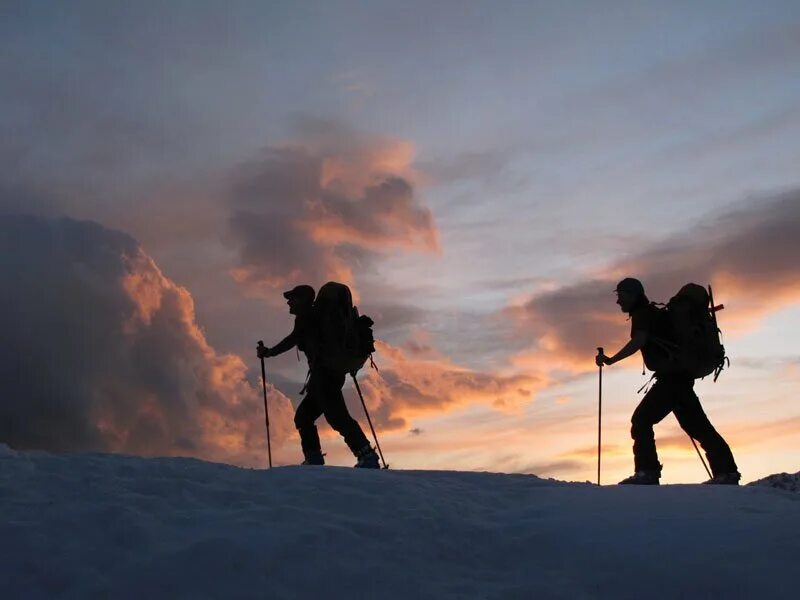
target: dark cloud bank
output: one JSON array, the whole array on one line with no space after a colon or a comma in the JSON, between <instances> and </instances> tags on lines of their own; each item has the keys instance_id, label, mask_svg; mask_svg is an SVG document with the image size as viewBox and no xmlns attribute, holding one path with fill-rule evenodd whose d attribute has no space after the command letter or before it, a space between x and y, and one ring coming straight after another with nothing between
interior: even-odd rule
<instances>
[{"instance_id":1,"label":"dark cloud bank","mask_svg":"<svg viewBox=\"0 0 800 600\"><path fill-rule=\"evenodd\" d=\"M0 273L3 283L0 299L0 328L4 332L0 360L0 440L18 449L35 448L56 451L117 451L141 454L191 455L247 464L264 462L263 410L258 389L244 381L245 367L237 357L215 353L194 321L194 309L189 292L166 279L133 238L90 222L2 214L0 218ZM286 399L272 394L276 442L286 438L291 430L290 408Z\"/></svg>"}]
</instances>

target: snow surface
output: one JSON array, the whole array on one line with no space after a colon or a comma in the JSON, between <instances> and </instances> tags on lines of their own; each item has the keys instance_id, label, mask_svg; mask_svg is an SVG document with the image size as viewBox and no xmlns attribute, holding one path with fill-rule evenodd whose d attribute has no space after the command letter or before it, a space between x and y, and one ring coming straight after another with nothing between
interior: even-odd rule
<instances>
[{"instance_id":1,"label":"snow surface","mask_svg":"<svg viewBox=\"0 0 800 600\"><path fill-rule=\"evenodd\" d=\"M766 486L793 492L800 492L800 472L794 474L782 473L771 475L762 479L750 483L747 485Z\"/></svg>"},{"instance_id":2,"label":"snow surface","mask_svg":"<svg viewBox=\"0 0 800 600\"><path fill-rule=\"evenodd\" d=\"M797 598L797 569L800 564L800 495L766 486L726 487L679 485L656 487L607 487L543 480L533 476L441 471L369 471L330 467L286 467L263 471L177 458L149 459L121 455L18 453L0 444L0 598L292 598L401 599L424 598Z\"/></svg>"}]
</instances>

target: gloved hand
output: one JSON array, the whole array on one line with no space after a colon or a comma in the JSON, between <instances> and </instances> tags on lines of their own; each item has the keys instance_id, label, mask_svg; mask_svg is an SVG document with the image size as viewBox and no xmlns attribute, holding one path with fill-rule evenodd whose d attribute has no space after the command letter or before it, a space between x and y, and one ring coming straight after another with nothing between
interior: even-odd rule
<instances>
[{"instance_id":1,"label":"gloved hand","mask_svg":"<svg viewBox=\"0 0 800 600\"><path fill-rule=\"evenodd\" d=\"M273 356L272 351L270 348L260 344L257 348L257 356L259 359L264 358L268 358Z\"/></svg>"},{"instance_id":2,"label":"gloved hand","mask_svg":"<svg viewBox=\"0 0 800 600\"><path fill-rule=\"evenodd\" d=\"M596 365L599 367L604 365L609 366L613 364L610 358L604 354L598 354L595 358Z\"/></svg>"}]
</instances>

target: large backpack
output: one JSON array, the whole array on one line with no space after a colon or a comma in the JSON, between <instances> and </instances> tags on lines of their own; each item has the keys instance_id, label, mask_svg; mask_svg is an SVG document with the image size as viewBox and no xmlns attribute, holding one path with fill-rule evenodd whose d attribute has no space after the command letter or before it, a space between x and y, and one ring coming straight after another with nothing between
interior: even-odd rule
<instances>
[{"instance_id":1,"label":"large backpack","mask_svg":"<svg viewBox=\"0 0 800 600\"><path fill-rule=\"evenodd\" d=\"M707 291L703 286L693 283L688 283L679 290L660 311L666 322L670 333L669 340L655 339L654 341L664 349L666 358L654 370L662 373L679 372L688 372L696 378L702 378L713 373L715 382L728 360L720 338L720 331L717 324L715 312L723 307L714 307L710 285Z\"/></svg>"},{"instance_id":2,"label":"large backpack","mask_svg":"<svg viewBox=\"0 0 800 600\"><path fill-rule=\"evenodd\" d=\"M374 323L370 317L359 314L357 307L353 306L351 290L345 284L331 281L322 286L318 292L313 307L314 316L320 333L320 347L317 359L320 365L335 372L354 375L367 361L375 350L372 327Z\"/></svg>"}]
</instances>

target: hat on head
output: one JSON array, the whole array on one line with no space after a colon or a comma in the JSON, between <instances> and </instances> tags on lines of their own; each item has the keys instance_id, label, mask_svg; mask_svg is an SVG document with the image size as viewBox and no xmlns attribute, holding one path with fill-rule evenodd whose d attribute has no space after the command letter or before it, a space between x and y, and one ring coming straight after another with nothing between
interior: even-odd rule
<instances>
[{"instance_id":1,"label":"hat on head","mask_svg":"<svg viewBox=\"0 0 800 600\"><path fill-rule=\"evenodd\" d=\"M644 295L644 288L642 284L638 279L632 278L625 278L618 283L615 289L616 292L624 292L638 296Z\"/></svg>"},{"instance_id":2,"label":"hat on head","mask_svg":"<svg viewBox=\"0 0 800 600\"><path fill-rule=\"evenodd\" d=\"M283 293L283 296L287 299L307 300L309 302L313 302L315 297L315 291L310 285L299 285Z\"/></svg>"}]
</instances>

